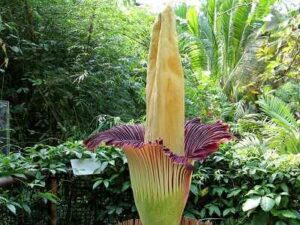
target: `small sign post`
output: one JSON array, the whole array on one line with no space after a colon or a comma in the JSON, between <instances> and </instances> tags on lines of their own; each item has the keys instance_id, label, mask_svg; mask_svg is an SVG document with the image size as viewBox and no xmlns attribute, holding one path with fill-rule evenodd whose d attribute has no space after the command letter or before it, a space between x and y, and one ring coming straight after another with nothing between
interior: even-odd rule
<instances>
[{"instance_id":1,"label":"small sign post","mask_svg":"<svg viewBox=\"0 0 300 225\"><path fill-rule=\"evenodd\" d=\"M3 154L8 154L10 149L10 135L9 130L10 132L9 121L9 102L4 100L0 100L0 148L1 148L0 152L5 153Z\"/></svg>"}]
</instances>

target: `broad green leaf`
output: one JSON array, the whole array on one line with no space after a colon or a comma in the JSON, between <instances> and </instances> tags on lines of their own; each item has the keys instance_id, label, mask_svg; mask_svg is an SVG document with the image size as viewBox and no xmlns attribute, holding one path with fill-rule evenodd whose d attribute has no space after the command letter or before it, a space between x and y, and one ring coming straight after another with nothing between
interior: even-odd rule
<instances>
[{"instance_id":1,"label":"broad green leaf","mask_svg":"<svg viewBox=\"0 0 300 225\"><path fill-rule=\"evenodd\" d=\"M192 184L190 188L190 191L196 196L198 196L199 192L199 191L196 185Z\"/></svg>"},{"instance_id":2,"label":"broad green leaf","mask_svg":"<svg viewBox=\"0 0 300 225\"><path fill-rule=\"evenodd\" d=\"M288 193L289 191L289 190L288 186L284 183L283 183L279 186L281 187L283 191Z\"/></svg>"},{"instance_id":3,"label":"broad green leaf","mask_svg":"<svg viewBox=\"0 0 300 225\"><path fill-rule=\"evenodd\" d=\"M104 162L101 164L100 171L100 172L104 171L108 165L108 162Z\"/></svg>"},{"instance_id":4,"label":"broad green leaf","mask_svg":"<svg viewBox=\"0 0 300 225\"><path fill-rule=\"evenodd\" d=\"M24 174L16 173L18 174L14 174L14 176L20 178L27 179L27 178Z\"/></svg>"},{"instance_id":5,"label":"broad green leaf","mask_svg":"<svg viewBox=\"0 0 300 225\"><path fill-rule=\"evenodd\" d=\"M298 218L297 215L297 211L295 210L273 210L271 211L272 215L282 218L296 219Z\"/></svg>"},{"instance_id":6,"label":"broad green leaf","mask_svg":"<svg viewBox=\"0 0 300 225\"><path fill-rule=\"evenodd\" d=\"M232 208L228 208L223 211L223 215L224 217L229 214L231 213L235 213L235 209L233 206Z\"/></svg>"},{"instance_id":7,"label":"broad green leaf","mask_svg":"<svg viewBox=\"0 0 300 225\"><path fill-rule=\"evenodd\" d=\"M275 204L275 200L269 197L268 197L265 196L261 198L261 200L260 205L263 210L267 212L271 210L274 206Z\"/></svg>"},{"instance_id":8,"label":"broad green leaf","mask_svg":"<svg viewBox=\"0 0 300 225\"><path fill-rule=\"evenodd\" d=\"M252 197L252 198L245 200L247 201L243 204L242 209L244 211L248 211L254 209L258 207L261 201L261 197Z\"/></svg>"},{"instance_id":9,"label":"broad green leaf","mask_svg":"<svg viewBox=\"0 0 300 225\"><path fill-rule=\"evenodd\" d=\"M104 180L97 180L93 185L92 189L93 187L93 190L97 188L103 181Z\"/></svg>"},{"instance_id":10,"label":"broad green leaf","mask_svg":"<svg viewBox=\"0 0 300 225\"><path fill-rule=\"evenodd\" d=\"M237 196L242 190L241 189L237 189L232 191L227 195L227 198L232 198L230 197Z\"/></svg>"},{"instance_id":11,"label":"broad green leaf","mask_svg":"<svg viewBox=\"0 0 300 225\"><path fill-rule=\"evenodd\" d=\"M123 192L127 190L130 186L130 182L128 181L123 183L121 191Z\"/></svg>"},{"instance_id":12,"label":"broad green leaf","mask_svg":"<svg viewBox=\"0 0 300 225\"><path fill-rule=\"evenodd\" d=\"M15 46L11 46L10 49L16 53L22 52L21 51L21 49L19 47Z\"/></svg>"},{"instance_id":13,"label":"broad green leaf","mask_svg":"<svg viewBox=\"0 0 300 225\"><path fill-rule=\"evenodd\" d=\"M277 206L279 206L281 201L281 196L279 195L275 198L275 202Z\"/></svg>"},{"instance_id":14,"label":"broad green leaf","mask_svg":"<svg viewBox=\"0 0 300 225\"><path fill-rule=\"evenodd\" d=\"M219 207L215 205L210 205L208 209L209 209L209 215L212 216L215 212L216 215L221 216L221 213Z\"/></svg>"},{"instance_id":15,"label":"broad green leaf","mask_svg":"<svg viewBox=\"0 0 300 225\"><path fill-rule=\"evenodd\" d=\"M109 181L108 180L104 180L104 182L103 182L105 187L108 188L109 184Z\"/></svg>"},{"instance_id":16,"label":"broad green leaf","mask_svg":"<svg viewBox=\"0 0 300 225\"><path fill-rule=\"evenodd\" d=\"M31 214L31 210L29 206L26 204L22 204L22 208L29 214Z\"/></svg>"},{"instance_id":17,"label":"broad green leaf","mask_svg":"<svg viewBox=\"0 0 300 225\"><path fill-rule=\"evenodd\" d=\"M76 152L74 152L77 158L81 159L82 157L82 153L78 152L74 151Z\"/></svg>"},{"instance_id":18,"label":"broad green leaf","mask_svg":"<svg viewBox=\"0 0 300 225\"><path fill-rule=\"evenodd\" d=\"M11 204L8 204L6 205L9 210L13 213L16 214L16 207L15 206Z\"/></svg>"}]
</instances>

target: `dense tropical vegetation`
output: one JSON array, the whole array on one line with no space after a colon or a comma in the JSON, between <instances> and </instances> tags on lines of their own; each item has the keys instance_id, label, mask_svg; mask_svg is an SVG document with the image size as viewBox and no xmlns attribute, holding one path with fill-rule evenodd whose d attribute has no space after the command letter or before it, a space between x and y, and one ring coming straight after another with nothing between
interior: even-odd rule
<instances>
[{"instance_id":1,"label":"dense tropical vegetation","mask_svg":"<svg viewBox=\"0 0 300 225\"><path fill-rule=\"evenodd\" d=\"M5 218L3 224L32 224L37 221L50 220L48 209L57 209L58 224L100 224L113 224L118 221L137 217L130 184L126 158L119 148L100 146L94 154L84 148L81 141L93 133L105 130L115 125L145 122L145 90L150 33L155 14L135 1L79 0L0 0L0 55L1 99L10 101L10 150L10 155L0 154L0 177L14 177L14 185L0 187L0 215ZM300 225L300 28L299 3L281 0L207 0L196 6L178 4L175 8L180 51L185 75L185 90L186 118L200 117L203 122L212 123L220 119L230 125L230 130L234 137L232 141L223 145L220 150L203 162L195 164L189 198L184 214L189 217L200 219L210 219L214 224L233 225ZM69 159L81 159L95 158L101 161L100 175L73 178ZM53 191L51 184L55 179L58 191Z\"/></svg>"}]
</instances>

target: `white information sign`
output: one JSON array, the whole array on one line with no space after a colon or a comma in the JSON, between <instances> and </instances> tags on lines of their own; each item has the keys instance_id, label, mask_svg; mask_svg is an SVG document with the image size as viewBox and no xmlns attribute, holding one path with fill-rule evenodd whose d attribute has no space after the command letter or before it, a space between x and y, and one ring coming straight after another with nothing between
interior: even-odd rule
<instances>
[{"instance_id":1,"label":"white information sign","mask_svg":"<svg viewBox=\"0 0 300 225\"><path fill-rule=\"evenodd\" d=\"M95 159L91 158L89 159L72 159L71 162L72 169L75 176L85 175L100 174L101 166L101 162Z\"/></svg>"}]
</instances>

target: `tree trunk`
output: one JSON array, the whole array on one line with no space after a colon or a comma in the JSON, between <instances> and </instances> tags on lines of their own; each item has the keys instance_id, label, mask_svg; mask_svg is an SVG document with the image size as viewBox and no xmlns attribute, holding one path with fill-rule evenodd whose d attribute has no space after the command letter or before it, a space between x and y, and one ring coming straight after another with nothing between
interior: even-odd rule
<instances>
[{"instance_id":1,"label":"tree trunk","mask_svg":"<svg viewBox=\"0 0 300 225\"><path fill-rule=\"evenodd\" d=\"M55 203L51 202L50 203L49 208L50 206L50 211L51 225L57 225L57 205ZM51 177L50 179L51 193L55 195L57 195L58 191L58 182L56 177Z\"/></svg>"}]
</instances>

